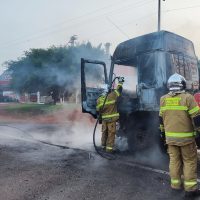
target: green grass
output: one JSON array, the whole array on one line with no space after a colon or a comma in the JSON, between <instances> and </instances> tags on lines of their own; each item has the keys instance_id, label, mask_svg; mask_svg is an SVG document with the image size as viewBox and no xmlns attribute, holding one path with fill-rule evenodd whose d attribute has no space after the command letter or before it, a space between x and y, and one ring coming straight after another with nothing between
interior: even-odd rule
<instances>
[{"instance_id":1,"label":"green grass","mask_svg":"<svg viewBox=\"0 0 200 200\"><path fill-rule=\"evenodd\" d=\"M7 112L11 114L30 114L30 115L45 114L52 113L58 110L62 109L62 105L52 105L36 104L11 104L6 107L3 109Z\"/></svg>"}]
</instances>

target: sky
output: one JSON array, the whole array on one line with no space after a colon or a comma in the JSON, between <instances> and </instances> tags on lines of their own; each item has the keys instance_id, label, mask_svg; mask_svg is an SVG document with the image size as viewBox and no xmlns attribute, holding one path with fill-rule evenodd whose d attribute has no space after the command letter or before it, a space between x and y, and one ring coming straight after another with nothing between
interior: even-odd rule
<instances>
[{"instance_id":1,"label":"sky","mask_svg":"<svg viewBox=\"0 0 200 200\"><path fill-rule=\"evenodd\" d=\"M0 73L6 68L5 62L11 60L16 60L24 55L24 52L32 48L47 48L54 45L55 46L66 45L72 35L77 35L78 42L85 42L90 41L94 46L103 43L109 42L112 44L111 49L111 54L118 44L128 39L152 32L157 31L158 0L0 0L0 24L1 28L0 33ZM189 39L194 43L196 54L200 59L200 0L161 0L161 29L173 32Z\"/></svg>"}]
</instances>

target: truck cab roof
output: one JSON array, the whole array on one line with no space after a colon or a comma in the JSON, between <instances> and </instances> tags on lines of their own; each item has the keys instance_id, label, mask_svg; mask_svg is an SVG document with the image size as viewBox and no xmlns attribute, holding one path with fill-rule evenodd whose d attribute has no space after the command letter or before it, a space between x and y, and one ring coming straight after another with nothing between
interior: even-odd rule
<instances>
[{"instance_id":1,"label":"truck cab roof","mask_svg":"<svg viewBox=\"0 0 200 200\"><path fill-rule=\"evenodd\" d=\"M171 32L165 31L161 31L159 32L155 32L143 35L123 42L118 45L115 50L113 56L113 61L120 64L132 59L138 55L141 54L156 51L160 51L175 52L179 54L183 54L190 57L196 58L194 47L193 43L189 40L181 36Z\"/></svg>"}]
</instances>

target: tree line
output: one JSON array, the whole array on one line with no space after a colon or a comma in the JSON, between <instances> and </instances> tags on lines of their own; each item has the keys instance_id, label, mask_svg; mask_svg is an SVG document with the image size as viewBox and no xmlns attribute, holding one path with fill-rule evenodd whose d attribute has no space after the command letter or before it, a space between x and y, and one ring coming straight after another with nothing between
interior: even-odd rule
<instances>
[{"instance_id":1,"label":"tree line","mask_svg":"<svg viewBox=\"0 0 200 200\"><path fill-rule=\"evenodd\" d=\"M12 75L11 88L15 91L21 94L26 93L33 93L39 91L44 95L48 95L53 94L53 98L56 99L61 95L65 95L66 96L73 92L75 88L80 88L80 65L81 57L89 59L102 60L108 60L108 56L105 51L101 46L101 44L96 47L89 42L85 43L77 44L74 46L63 46L57 47L53 46L47 49L31 49L25 52L23 57L19 58L18 60L12 61L7 62L8 70L12 71Z\"/></svg>"}]
</instances>

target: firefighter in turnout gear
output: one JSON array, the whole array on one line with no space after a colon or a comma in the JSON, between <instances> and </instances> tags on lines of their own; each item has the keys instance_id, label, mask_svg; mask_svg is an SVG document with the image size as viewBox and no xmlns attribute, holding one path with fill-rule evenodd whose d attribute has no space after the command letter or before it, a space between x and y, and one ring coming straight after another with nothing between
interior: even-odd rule
<instances>
[{"instance_id":1,"label":"firefighter in turnout gear","mask_svg":"<svg viewBox=\"0 0 200 200\"><path fill-rule=\"evenodd\" d=\"M160 110L159 114L160 120L160 127L162 135L166 139L166 143L168 146L168 152L170 160L169 167L171 182L171 188L176 190L180 190L184 185L185 193L185 197L196 196L200 196L200 191L197 187L197 150L195 140L196 131L200 129L200 113L199 108L193 96L185 91L186 87L186 81L184 77L176 73L169 77L168 84L169 93L161 97L160 102Z\"/></svg>"},{"instance_id":2,"label":"firefighter in turnout gear","mask_svg":"<svg viewBox=\"0 0 200 200\"><path fill-rule=\"evenodd\" d=\"M116 128L116 122L117 122L119 118L119 114L117 110L117 100L120 95L121 95L123 82L124 82L124 78L123 77L119 77L118 79L118 83L117 88L112 91L108 91L108 85L105 85L104 90L102 94L97 100L97 102L96 109L99 114L102 121L102 136L101 141L102 149L105 149L107 153L108 152L113 153L113 149L115 140Z\"/></svg>"}]
</instances>

